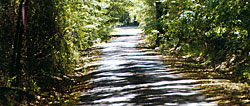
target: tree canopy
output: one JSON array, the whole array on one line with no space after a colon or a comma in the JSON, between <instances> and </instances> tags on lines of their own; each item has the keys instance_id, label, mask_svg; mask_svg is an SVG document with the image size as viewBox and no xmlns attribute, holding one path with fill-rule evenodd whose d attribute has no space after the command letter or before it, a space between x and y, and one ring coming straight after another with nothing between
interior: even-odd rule
<instances>
[{"instance_id":1,"label":"tree canopy","mask_svg":"<svg viewBox=\"0 0 250 106\"><path fill-rule=\"evenodd\" d=\"M37 103L33 101L39 101L37 105L44 103L44 104L61 102L63 103L68 101L63 99L75 90L71 89L80 84L73 77L69 76L81 65L88 64L87 60L82 58L82 55L90 49L94 44L109 40L110 38L110 31L116 26L122 24L120 20L126 12L126 7L130 5L130 1L122 0L41 0L0 0L0 19L2 20L0 23L0 77L0 96L1 94L0 104L7 105L24 104L33 105Z\"/></svg>"},{"instance_id":2,"label":"tree canopy","mask_svg":"<svg viewBox=\"0 0 250 106\"><path fill-rule=\"evenodd\" d=\"M211 67L215 70L222 71L235 77L235 81L239 81L249 83L250 73L250 56L250 23L250 5L248 0L0 0L0 7L0 79L0 104L7 105L27 104L32 105L53 104L60 103L62 104L70 102L75 88L83 84L84 81L76 81L72 74L76 72L76 69L89 62L83 57L91 48L95 43L106 42L111 38L110 33L113 28L135 20L140 23L140 27L144 29L144 32L147 37L146 41L151 48L156 48L167 54L182 56L197 60L202 65L207 65ZM85 68L80 71L85 72Z\"/></svg>"},{"instance_id":3,"label":"tree canopy","mask_svg":"<svg viewBox=\"0 0 250 106\"><path fill-rule=\"evenodd\" d=\"M150 46L154 48L159 47L163 52L172 53L179 55L179 56L186 55L191 58L196 57L201 64L206 64L211 66L216 70L226 70L226 73L230 73L235 75L235 79L245 82L249 82L249 78L250 73L249 68L249 61L250 49L249 43L250 21L249 17L250 9L249 1L245 0L140 0L133 3L138 5L134 10L136 13L137 19L140 23L140 25L144 28L147 35L147 42L149 42Z\"/></svg>"}]
</instances>

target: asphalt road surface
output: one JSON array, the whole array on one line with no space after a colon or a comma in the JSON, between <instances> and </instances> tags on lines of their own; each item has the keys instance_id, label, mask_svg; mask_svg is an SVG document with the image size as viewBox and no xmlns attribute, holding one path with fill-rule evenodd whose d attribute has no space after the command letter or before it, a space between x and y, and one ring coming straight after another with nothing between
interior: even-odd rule
<instances>
[{"instance_id":1,"label":"asphalt road surface","mask_svg":"<svg viewBox=\"0 0 250 106\"><path fill-rule=\"evenodd\" d=\"M142 31L136 27L124 27L119 29L121 31L114 34L118 37L111 41L102 45L103 47L101 59L94 64L100 65L100 67L88 73L93 76L90 82L93 88L86 91L81 94L78 105L87 106L216 106L216 103L209 103L205 96L201 93L199 89L195 88L193 83L196 80L185 79L179 74L177 74L166 68L166 65L164 65L157 55L149 55L145 52L136 48L136 43L137 45L140 36L136 35Z\"/></svg>"}]
</instances>

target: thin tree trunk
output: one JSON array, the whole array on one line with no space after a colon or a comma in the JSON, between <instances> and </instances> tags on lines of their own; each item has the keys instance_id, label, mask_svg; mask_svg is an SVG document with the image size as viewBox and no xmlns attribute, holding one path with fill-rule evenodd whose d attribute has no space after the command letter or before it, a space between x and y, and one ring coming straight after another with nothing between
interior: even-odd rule
<instances>
[{"instance_id":1,"label":"thin tree trunk","mask_svg":"<svg viewBox=\"0 0 250 106\"><path fill-rule=\"evenodd\" d=\"M162 38L163 37L159 37L161 36L159 35L164 33L164 29L163 31L162 27L160 23L161 23L161 17L163 14L161 4L162 6L162 2L156 2L156 19L158 23L157 26L157 30L160 32L157 34L156 43L155 42L156 45L154 46L158 47L160 45L160 41Z\"/></svg>"},{"instance_id":2,"label":"thin tree trunk","mask_svg":"<svg viewBox=\"0 0 250 106\"><path fill-rule=\"evenodd\" d=\"M14 45L12 58L11 73L12 78L13 76L17 76L17 80L15 85L16 87L19 83L19 77L20 71L19 73L20 69L19 71L20 65L20 59L21 55L20 52L21 54L22 42L23 26L21 26L22 11L24 0L21 0L20 3L18 11L18 16L17 21L16 32L14 40Z\"/></svg>"}]
</instances>

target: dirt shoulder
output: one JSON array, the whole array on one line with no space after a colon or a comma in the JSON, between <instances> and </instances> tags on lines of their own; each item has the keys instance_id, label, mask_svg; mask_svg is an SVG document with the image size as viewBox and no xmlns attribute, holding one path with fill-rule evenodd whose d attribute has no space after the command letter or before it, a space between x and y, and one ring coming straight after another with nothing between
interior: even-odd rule
<instances>
[{"instance_id":1,"label":"dirt shoulder","mask_svg":"<svg viewBox=\"0 0 250 106\"><path fill-rule=\"evenodd\" d=\"M159 50L150 48L143 40L143 34L140 43L136 46L140 49L142 49L154 52L154 54L160 54L159 56L166 65L166 67L174 71L174 72L182 74L184 78L197 80L199 81L195 82L198 88L202 89L202 93L203 91L209 99L209 101L218 103L219 106L249 106L250 104L250 86L246 83L239 83L234 80L233 76L220 72L223 70L215 70L211 68L211 67L207 65L203 65L199 64L199 62L194 59L191 59L187 57L183 56L177 56L164 53L161 53Z\"/></svg>"}]
</instances>

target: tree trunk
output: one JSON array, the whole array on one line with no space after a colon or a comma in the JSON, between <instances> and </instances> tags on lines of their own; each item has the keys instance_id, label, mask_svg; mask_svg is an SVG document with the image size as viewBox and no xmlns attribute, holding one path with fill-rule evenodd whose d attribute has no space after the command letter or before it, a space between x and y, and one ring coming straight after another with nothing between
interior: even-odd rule
<instances>
[{"instance_id":1,"label":"tree trunk","mask_svg":"<svg viewBox=\"0 0 250 106\"><path fill-rule=\"evenodd\" d=\"M14 40L14 47L12 58L11 73L11 77L18 76L16 77L16 81L14 85L14 86L18 86L20 83L19 84L20 78L20 67L21 69L20 62L21 55L22 43L22 36L24 31L23 30L23 26L21 25L22 11L24 0L21 0L19 5L18 12L17 24L16 28L16 32Z\"/></svg>"},{"instance_id":2,"label":"tree trunk","mask_svg":"<svg viewBox=\"0 0 250 106\"><path fill-rule=\"evenodd\" d=\"M161 23L161 17L163 14L163 10L161 4L162 6L162 2L156 2L156 14L157 26L157 30L160 32L157 34L156 43L155 42L156 46L155 44L156 47L160 45L160 41L162 38L163 37L159 37L161 36L159 35L164 33L164 31L160 23Z\"/></svg>"}]
</instances>

